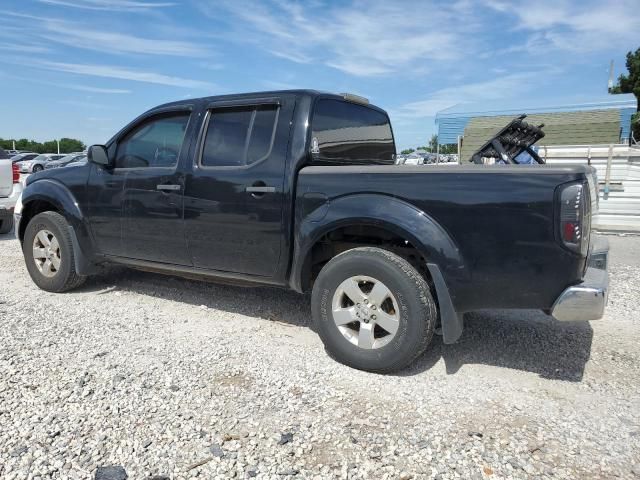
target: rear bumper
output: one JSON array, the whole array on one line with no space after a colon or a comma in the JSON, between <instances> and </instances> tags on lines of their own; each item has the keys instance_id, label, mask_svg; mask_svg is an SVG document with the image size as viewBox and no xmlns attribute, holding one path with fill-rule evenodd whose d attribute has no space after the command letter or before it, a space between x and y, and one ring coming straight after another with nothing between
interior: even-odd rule
<instances>
[{"instance_id":1,"label":"rear bumper","mask_svg":"<svg viewBox=\"0 0 640 480\"><path fill-rule=\"evenodd\" d=\"M607 239L603 237L595 236L588 263L587 270L582 283L566 288L556 300L551 310L551 316L560 321L581 321L596 320L602 318L608 298L609 285L608 270L608 259L609 247Z\"/></svg>"}]
</instances>

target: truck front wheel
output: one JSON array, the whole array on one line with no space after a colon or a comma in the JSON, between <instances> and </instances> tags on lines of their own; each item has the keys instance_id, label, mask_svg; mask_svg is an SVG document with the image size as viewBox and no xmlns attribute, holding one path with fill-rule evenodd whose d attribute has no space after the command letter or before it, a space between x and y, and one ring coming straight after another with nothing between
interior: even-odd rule
<instances>
[{"instance_id":1,"label":"truck front wheel","mask_svg":"<svg viewBox=\"0 0 640 480\"><path fill-rule=\"evenodd\" d=\"M31 219L26 228L23 243L23 252L28 272L36 285L46 291L59 293L73 289L81 285L86 277L76 274L75 267L73 245L68 225L64 217L58 213L49 211L38 214Z\"/></svg>"},{"instance_id":2,"label":"truck front wheel","mask_svg":"<svg viewBox=\"0 0 640 480\"><path fill-rule=\"evenodd\" d=\"M433 335L437 318L437 308L426 281L403 257L379 248L361 247L343 252L329 261L320 272L313 286L312 299L312 313L317 330L329 354L342 363L357 369L380 373L385 373L401 369L412 363L427 347Z\"/></svg>"}]
</instances>

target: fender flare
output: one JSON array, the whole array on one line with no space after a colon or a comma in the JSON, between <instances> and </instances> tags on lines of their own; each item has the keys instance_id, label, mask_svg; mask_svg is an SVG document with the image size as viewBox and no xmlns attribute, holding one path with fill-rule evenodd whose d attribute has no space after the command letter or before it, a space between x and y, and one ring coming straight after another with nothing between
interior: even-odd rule
<instances>
[{"instance_id":1,"label":"fender flare","mask_svg":"<svg viewBox=\"0 0 640 480\"><path fill-rule=\"evenodd\" d=\"M386 195L369 193L349 195L330 200L320 205L305 217L296 221L294 249L290 278L290 287L299 292L303 291L303 271L304 263L317 241L330 232L342 227L357 225L368 225L383 228L409 241L422 255L427 261L427 267L433 278L439 301L446 343L453 343L459 336L462 330L461 314L456 307L456 294L457 286L469 282L469 273L459 248L451 237L439 223L425 212L400 199Z\"/></svg>"},{"instance_id":2,"label":"fender flare","mask_svg":"<svg viewBox=\"0 0 640 480\"><path fill-rule=\"evenodd\" d=\"M43 178L28 184L22 193L22 213L21 230L25 229L24 216L29 210L31 204L36 201L45 201L53 205L65 218L69 225L69 230L76 253L74 254L76 270L80 275L87 275L95 272L93 243L86 218L71 191L60 182L49 178ZM22 243L22 232L18 232L19 238Z\"/></svg>"}]
</instances>

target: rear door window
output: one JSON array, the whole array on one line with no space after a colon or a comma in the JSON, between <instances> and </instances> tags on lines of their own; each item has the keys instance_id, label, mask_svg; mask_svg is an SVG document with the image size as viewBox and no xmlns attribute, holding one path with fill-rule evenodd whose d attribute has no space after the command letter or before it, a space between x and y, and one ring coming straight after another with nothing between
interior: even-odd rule
<instances>
[{"instance_id":1,"label":"rear door window","mask_svg":"<svg viewBox=\"0 0 640 480\"><path fill-rule=\"evenodd\" d=\"M278 113L278 105L272 105L246 106L234 108L223 108L211 110L204 140L201 158L201 165L205 167L234 166L241 166L253 164L268 157L272 148Z\"/></svg>"},{"instance_id":2,"label":"rear door window","mask_svg":"<svg viewBox=\"0 0 640 480\"><path fill-rule=\"evenodd\" d=\"M395 151L393 136L389 120L386 114L376 109L370 107L336 99L321 99L316 102L312 123L312 151L314 163L343 164L361 164L370 163L393 164Z\"/></svg>"}]
</instances>

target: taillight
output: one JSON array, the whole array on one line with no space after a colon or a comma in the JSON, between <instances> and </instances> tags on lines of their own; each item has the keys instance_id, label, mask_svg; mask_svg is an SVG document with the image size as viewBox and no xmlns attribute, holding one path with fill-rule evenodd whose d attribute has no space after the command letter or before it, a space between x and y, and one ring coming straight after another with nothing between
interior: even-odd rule
<instances>
[{"instance_id":1,"label":"taillight","mask_svg":"<svg viewBox=\"0 0 640 480\"><path fill-rule=\"evenodd\" d=\"M588 251L591 222L591 214L589 192L585 184L570 184L562 188L560 195L560 234L563 244L568 248L575 252L586 256Z\"/></svg>"},{"instance_id":2,"label":"taillight","mask_svg":"<svg viewBox=\"0 0 640 480\"><path fill-rule=\"evenodd\" d=\"M12 163L12 170L13 182L14 184L19 183L20 179L20 174L18 165L16 163Z\"/></svg>"}]
</instances>

